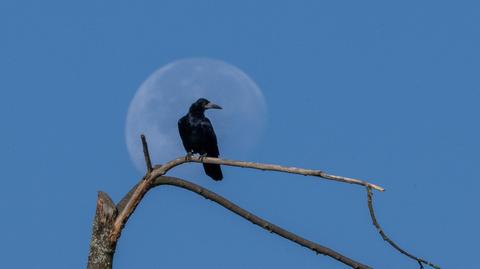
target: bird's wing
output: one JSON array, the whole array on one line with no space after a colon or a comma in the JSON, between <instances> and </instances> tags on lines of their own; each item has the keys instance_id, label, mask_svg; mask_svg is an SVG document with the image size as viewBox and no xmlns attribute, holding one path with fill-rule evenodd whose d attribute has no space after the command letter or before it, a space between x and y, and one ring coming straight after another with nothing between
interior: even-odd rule
<instances>
[{"instance_id":1,"label":"bird's wing","mask_svg":"<svg viewBox=\"0 0 480 269\"><path fill-rule=\"evenodd\" d=\"M184 117L180 118L178 122L178 126L179 132L182 142L183 146L188 153L191 149L191 145L189 143L188 134L189 136L188 128L187 123L188 125L188 121L185 115Z\"/></svg>"},{"instance_id":2,"label":"bird's wing","mask_svg":"<svg viewBox=\"0 0 480 269\"><path fill-rule=\"evenodd\" d=\"M217 157L219 156L219 150L218 148L216 135L214 131L213 127L209 119L205 117L205 120L201 123L203 135L204 139L205 137L205 142L204 146L208 156Z\"/></svg>"}]
</instances>

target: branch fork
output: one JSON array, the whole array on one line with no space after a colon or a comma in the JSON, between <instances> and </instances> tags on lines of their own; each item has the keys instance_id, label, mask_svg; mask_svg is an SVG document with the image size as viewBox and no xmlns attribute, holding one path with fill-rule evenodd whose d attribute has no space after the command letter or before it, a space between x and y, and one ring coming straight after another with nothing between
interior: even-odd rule
<instances>
[{"instance_id":1,"label":"branch fork","mask_svg":"<svg viewBox=\"0 0 480 269\"><path fill-rule=\"evenodd\" d=\"M333 250L301 237L261 218L247 211L219 195L191 182L179 178L164 176L167 172L175 167L188 162L216 164L270 171L275 171L316 177L344 183L360 185L367 188L369 205L372 218L374 220L373 209L371 205L371 193L373 189L383 192L385 189L381 186L357 179L332 175L319 170L314 170L292 167L288 167L272 164L267 164L230 160L187 154L187 156L177 158L162 165L152 166L147 142L145 137L142 133L141 137L146 167L146 174L122 199L116 206L106 193L100 192L97 203L97 209L93 225L93 229L87 269L105 269L112 268L113 258L117 242L126 223L144 196L151 188L162 185L169 185L179 187L193 192L220 205L268 231L276 234L311 250L318 254L329 256L343 263L352 268L363 269L370 269L372 268L347 257ZM433 266L430 262L415 258L420 264L424 263Z\"/></svg>"}]
</instances>

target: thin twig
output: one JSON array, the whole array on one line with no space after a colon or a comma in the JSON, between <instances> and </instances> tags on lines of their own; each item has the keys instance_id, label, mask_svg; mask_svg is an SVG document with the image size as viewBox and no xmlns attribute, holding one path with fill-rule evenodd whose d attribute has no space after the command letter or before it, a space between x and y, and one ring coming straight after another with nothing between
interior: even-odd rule
<instances>
[{"instance_id":1,"label":"thin twig","mask_svg":"<svg viewBox=\"0 0 480 269\"><path fill-rule=\"evenodd\" d=\"M141 138L143 150L145 161L147 168L147 172L149 173L153 170L151 161L150 156L146 139L144 134L141 134Z\"/></svg>"},{"instance_id":2,"label":"thin twig","mask_svg":"<svg viewBox=\"0 0 480 269\"><path fill-rule=\"evenodd\" d=\"M152 186L166 185L170 185L182 188L196 193L220 205L234 213L246 219L256 225L272 233L274 233L284 238L296 243L313 251L318 254L322 254L333 258L353 268L362 269L371 269L371 267L364 265L345 256L329 248L320 245L307 239L301 237L280 227L261 218L253 214L233 203L223 197L196 184L178 178L166 176L160 176L154 180Z\"/></svg>"},{"instance_id":3,"label":"thin twig","mask_svg":"<svg viewBox=\"0 0 480 269\"><path fill-rule=\"evenodd\" d=\"M373 196L371 188L367 186L368 207L373 224L383 239L399 252L412 259L418 262L420 266L420 268L424 268L422 264L428 265L436 269L440 269L440 267L439 266L432 263L423 259L417 257L409 253L401 248L386 235L381 227L377 221L374 211L373 206Z\"/></svg>"},{"instance_id":4,"label":"thin twig","mask_svg":"<svg viewBox=\"0 0 480 269\"><path fill-rule=\"evenodd\" d=\"M261 163L240 161L232 160L228 160L217 158L197 156L191 156L190 158L180 157L160 166L156 166L152 174L157 175L162 175L171 169L181 164L189 162L204 163L224 165L237 167L258 169L259 170L274 171L318 177L326 179L345 183L354 184L365 186L368 186L379 191L384 191L384 188L374 184L357 179L333 175L331 175L319 170L313 170L294 167L289 167L272 164L265 164Z\"/></svg>"}]
</instances>

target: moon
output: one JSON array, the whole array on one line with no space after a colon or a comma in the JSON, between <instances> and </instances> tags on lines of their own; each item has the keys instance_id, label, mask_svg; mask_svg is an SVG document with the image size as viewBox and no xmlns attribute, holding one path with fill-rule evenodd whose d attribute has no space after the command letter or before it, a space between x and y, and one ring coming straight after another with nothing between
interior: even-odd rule
<instances>
[{"instance_id":1,"label":"moon","mask_svg":"<svg viewBox=\"0 0 480 269\"><path fill-rule=\"evenodd\" d=\"M144 133L148 142L151 159L154 164L160 164L186 154L179 135L177 125L178 119L187 113L191 104L202 97L221 106L222 110L207 111L206 116L211 120L216 133L221 157L236 159L246 158L260 141L267 123L267 110L265 100L261 90L251 78L240 69L223 61L206 58L190 58L174 61L160 68L151 74L141 85L136 92L129 106L125 127L127 149L134 166L143 173L146 169L140 137ZM194 165L183 168L189 175L200 172L199 167Z\"/></svg>"}]
</instances>

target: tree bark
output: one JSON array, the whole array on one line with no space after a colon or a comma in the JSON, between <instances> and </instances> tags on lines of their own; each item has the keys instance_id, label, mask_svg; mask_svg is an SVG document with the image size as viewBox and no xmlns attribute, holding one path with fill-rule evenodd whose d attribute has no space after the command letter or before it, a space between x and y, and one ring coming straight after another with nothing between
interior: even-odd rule
<instances>
[{"instance_id":1,"label":"tree bark","mask_svg":"<svg viewBox=\"0 0 480 269\"><path fill-rule=\"evenodd\" d=\"M116 246L116 242L111 242L110 237L114 222L117 216L117 208L109 196L105 193L100 191L98 194L96 212L93 223L92 235L90 243L90 248L87 269L112 269L113 258Z\"/></svg>"}]
</instances>

